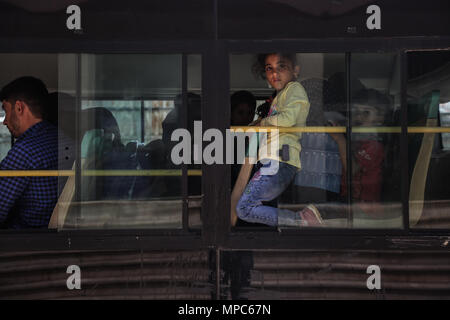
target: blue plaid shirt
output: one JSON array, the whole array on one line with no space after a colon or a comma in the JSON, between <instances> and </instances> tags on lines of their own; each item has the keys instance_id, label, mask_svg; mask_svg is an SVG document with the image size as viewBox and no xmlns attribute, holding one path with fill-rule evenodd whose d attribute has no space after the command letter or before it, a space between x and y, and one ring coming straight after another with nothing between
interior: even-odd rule
<instances>
[{"instance_id":1,"label":"blue plaid shirt","mask_svg":"<svg viewBox=\"0 0 450 320\"><path fill-rule=\"evenodd\" d=\"M20 229L23 228L30 228L47 227L49 222L50 217L57 201L58 183L58 177L0 177L0 223L8 228ZM0 163L0 170L56 170L58 167L58 135L57 128L44 120L31 127L18 138L7 155Z\"/></svg>"}]
</instances>

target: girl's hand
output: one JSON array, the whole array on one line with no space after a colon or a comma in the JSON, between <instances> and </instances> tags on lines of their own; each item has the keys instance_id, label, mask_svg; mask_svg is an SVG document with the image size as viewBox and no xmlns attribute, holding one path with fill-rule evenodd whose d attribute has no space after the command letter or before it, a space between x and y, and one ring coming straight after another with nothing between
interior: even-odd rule
<instances>
[{"instance_id":1,"label":"girl's hand","mask_svg":"<svg viewBox=\"0 0 450 320\"><path fill-rule=\"evenodd\" d=\"M249 124L249 126L259 126L260 122L261 122L262 118L258 118L258 119Z\"/></svg>"}]
</instances>

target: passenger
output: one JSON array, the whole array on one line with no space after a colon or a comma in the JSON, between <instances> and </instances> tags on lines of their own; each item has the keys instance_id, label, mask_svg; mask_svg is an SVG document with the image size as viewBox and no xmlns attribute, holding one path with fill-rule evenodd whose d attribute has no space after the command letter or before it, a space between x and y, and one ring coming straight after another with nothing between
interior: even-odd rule
<instances>
[{"instance_id":1,"label":"passenger","mask_svg":"<svg viewBox=\"0 0 450 320\"><path fill-rule=\"evenodd\" d=\"M255 115L256 103L256 99L252 93L248 91L243 90L234 93L231 97L231 117L230 122L231 126L248 126L254 119ZM239 174L240 168L239 162L241 164L243 159L238 159L239 156L237 150L237 144L234 144L234 165L231 166L231 185L233 186L235 183Z\"/></svg>"},{"instance_id":2,"label":"passenger","mask_svg":"<svg viewBox=\"0 0 450 320\"><path fill-rule=\"evenodd\" d=\"M302 147L300 156L302 165L302 170L298 172L294 180L296 197L296 201L300 201L300 203L323 203L339 197L342 170L342 166L345 165L345 136L340 133L306 133L302 135L301 143ZM323 127L329 124L325 118L324 109L334 98L334 94L326 80L314 78L310 78L301 82L307 93L310 103L310 111L306 122L308 126L318 126Z\"/></svg>"},{"instance_id":3,"label":"passenger","mask_svg":"<svg viewBox=\"0 0 450 320\"><path fill-rule=\"evenodd\" d=\"M171 140L172 134L176 129L185 128L188 130L192 137L194 137L194 121L201 121L201 96L191 92L187 92L186 96L187 104L185 107L186 119L183 119L182 114L183 103L181 94L176 96L175 101L175 108L171 110L162 123L162 130L163 128L162 139L166 154L166 158L165 163L166 169L170 169L181 168L173 163L171 157L173 147L178 143ZM177 196L181 195L181 181L179 177L164 177L167 186L169 186L168 191L164 196ZM201 176L188 176L188 195L202 195L201 184ZM191 164L187 165L189 170L201 170L201 165L194 163L194 153L192 153ZM194 139L191 140L192 148L194 145Z\"/></svg>"},{"instance_id":4,"label":"passenger","mask_svg":"<svg viewBox=\"0 0 450 320\"><path fill-rule=\"evenodd\" d=\"M382 171L385 152L381 137L376 133L360 133L352 135L352 198L363 207L361 209L368 212L372 210L364 204L379 202L381 199L382 177ZM390 108L390 99L373 88L359 91L352 100L353 102L352 122L354 126L358 126L373 127L383 125L385 120L385 114ZM347 196L347 185L345 171L342 176L342 188L341 195Z\"/></svg>"},{"instance_id":5,"label":"passenger","mask_svg":"<svg viewBox=\"0 0 450 320\"><path fill-rule=\"evenodd\" d=\"M4 159L0 162L0 170L56 170L58 166L58 132L56 127L43 119L48 99L48 92L44 83L39 79L32 77L21 77L4 86L0 93L0 101L2 101L2 107L6 114L3 122L16 140L13 146ZM52 212L57 201L58 185L57 177L47 177L29 176L21 177L0 177L0 223L3 227L16 229L25 228L34 228L47 227Z\"/></svg>"},{"instance_id":6,"label":"passenger","mask_svg":"<svg viewBox=\"0 0 450 320\"><path fill-rule=\"evenodd\" d=\"M309 206L298 212L294 212L265 205L262 203L277 198L289 185L300 168L300 143L301 133L294 133L280 132L277 138L273 133L260 147L258 159L264 164L252 177L238 203L236 210L239 218L246 221L260 223L272 226L317 226L321 224L321 216L314 206ZM300 68L297 63L295 54L272 53L259 55L254 70L260 74L277 92L269 111L268 117L255 121L252 125L286 127L304 127L309 110L309 101L304 89L297 80ZM280 149L279 154L271 154L260 158L264 151L270 149L270 145L278 138Z\"/></svg>"},{"instance_id":7,"label":"passenger","mask_svg":"<svg viewBox=\"0 0 450 320\"><path fill-rule=\"evenodd\" d=\"M183 123L182 114L183 103L181 94L176 96L175 101L175 108L169 112L162 122L162 140L166 149L167 163L175 167L172 163L171 158L171 154L172 148L178 143L171 140L172 133L177 129L183 128L187 125L186 129L190 132L192 137L194 136L194 121L201 121L201 96L191 92L187 92L187 104L185 112L186 112L187 122Z\"/></svg>"},{"instance_id":8,"label":"passenger","mask_svg":"<svg viewBox=\"0 0 450 320\"><path fill-rule=\"evenodd\" d=\"M253 94L248 91L242 90L234 93L231 97L231 126L247 126L254 120L255 114L256 104L256 100Z\"/></svg>"},{"instance_id":9,"label":"passenger","mask_svg":"<svg viewBox=\"0 0 450 320\"><path fill-rule=\"evenodd\" d=\"M380 208L377 207L381 199L382 179L383 164L385 153L381 135L380 136L375 133L352 134L352 198L356 205L354 212L355 216L366 215L373 215L380 212ZM372 127L384 124L386 112L390 109L390 102L388 98L377 91L373 89L361 89L352 99L353 103L352 122L353 126L359 126ZM347 210L344 210L338 203L331 204L330 201L347 202L347 179L345 157L341 151L346 149L346 142L343 138L337 139L333 138L339 146L342 161L341 190L339 195L329 192L326 193L327 202L324 206L320 206L320 213L323 219L347 218L348 214ZM303 192L302 197L306 194L314 204L323 203L323 199L318 198L307 192Z\"/></svg>"}]
</instances>

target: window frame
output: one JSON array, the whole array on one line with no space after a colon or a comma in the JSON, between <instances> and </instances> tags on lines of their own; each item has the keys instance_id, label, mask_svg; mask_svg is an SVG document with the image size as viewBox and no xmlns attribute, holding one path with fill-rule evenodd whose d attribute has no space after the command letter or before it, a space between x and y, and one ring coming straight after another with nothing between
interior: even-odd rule
<instances>
[{"instance_id":1,"label":"window frame","mask_svg":"<svg viewBox=\"0 0 450 320\"><path fill-rule=\"evenodd\" d=\"M251 41L238 40L228 42L228 54L256 54L262 52L323 53L346 53L346 69L349 74L351 64L349 63L351 53L397 53L400 59L400 87L401 95L400 122L401 130L400 137L401 163L408 163L408 144L406 95L407 67L407 51L442 50L449 49L450 45L447 38L441 39L427 39L421 43L418 38L360 39L329 39L322 41L315 40L265 41ZM364 235L376 237L384 236L393 237L408 237L450 235L450 229L434 228L410 228L409 221L409 193L408 166L402 166L401 179L401 196L403 223L403 229L371 229L331 228L327 229L315 228L298 230L286 229L279 233L269 230L263 230L259 228L236 228L230 231L227 246L243 249L248 248L257 249L286 247L290 248L305 247L300 239L308 237L308 239L329 238L329 245L333 246L334 237L338 237L342 240L354 236L355 240ZM351 133L351 127L347 127L347 131ZM250 236L245 236L246 231ZM230 209L228 202L228 213ZM297 245L292 245L293 241Z\"/></svg>"}]
</instances>

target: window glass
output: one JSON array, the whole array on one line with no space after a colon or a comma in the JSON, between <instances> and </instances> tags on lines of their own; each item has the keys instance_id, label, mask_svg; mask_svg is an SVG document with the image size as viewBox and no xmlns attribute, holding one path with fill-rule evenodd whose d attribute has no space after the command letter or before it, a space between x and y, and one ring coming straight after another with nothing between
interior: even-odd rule
<instances>
[{"instance_id":1,"label":"window glass","mask_svg":"<svg viewBox=\"0 0 450 320\"><path fill-rule=\"evenodd\" d=\"M2 70L0 81L0 87L2 87L20 76L34 76L40 78L45 83L49 90L49 91L56 90L58 84L56 75L57 69L57 54L0 54L0 66ZM4 112L0 116L0 159L4 158L11 147L11 136L6 126L3 125L4 117Z\"/></svg>"},{"instance_id":2,"label":"window glass","mask_svg":"<svg viewBox=\"0 0 450 320\"><path fill-rule=\"evenodd\" d=\"M440 125L443 127L449 127L450 125L450 102L446 102L448 103L440 103L439 105L439 109ZM442 142L442 146L443 150L450 150L450 134L448 133L442 133L441 136Z\"/></svg>"},{"instance_id":3,"label":"window glass","mask_svg":"<svg viewBox=\"0 0 450 320\"><path fill-rule=\"evenodd\" d=\"M4 158L9 150L11 146L11 136L9 132L5 126L1 126L0 129L0 158ZM4 120L4 112L0 117L0 121L3 122Z\"/></svg>"},{"instance_id":4,"label":"window glass","mask_svg":"<svg viewBox=\"0 0 450 320\"><path fill-rule=\"evenodd\" d=\"M247 155L252 152L252 139L257 142L258 163L242 166L244 155L235 159L238 163L232 165L232 181L231 208L232 224L239 226L256 225L282 228L322 226L333 228L402 228L399 165L399 106L400 86L399 61L396 54L351 54L350 67L351 118L348 110L345 53L306 53L288 54L282 53L265 55L235 54L230 56L231 72L231 124L234 129L251 124L252 115L244 119L244 107L252 97L256 108L246 107L263 119L252 124L263 130L276 126L279 132L272 134L259 133L258 138L247 137ZM235 154L239 154L238 136L234 146ZM347 173L350 166L352 171L350 182ZM350 137L347 129L347 124L352 130ZM348 191L351 184L351 197Z\"/></svg>"},{"instance_id":5,"label":"window glass","mask_svg":"<svg viewBox=\"0 0 450 320\"><path fill-rule=\"evenodd\" d=\"M244 157L240 149L239 140L244 134L237 133L234 142L235 162L232 166L231 184L233 189L231 194L232 224L236 221L236 226L264 226L284 228L315 226L318 221L323 225L330 227L347 226L347 209L345 197L341 196L341 183L346 145L345 140L346 110L341 107L346 105L345 89L342 82L345 78L345 54L299 53L297 54L280 54L263 57L249 54L234 54L230 56L231 74L231 93L230 99L232 128L247 127L254 117L264 118L257 124L262 128L278 127L280 133L259 133L258 137L248 137L246 145L247 155L251 156L253 143L257 140L259 161L253 165L241 165ZM244 118L246 108L253 112ZM255 107L250 107L251 98ZM272 145L265 150L264 145Z\"/></svg>"},{"instance_id":6,"label":"window glass","mask_svg":"<svg viewBox=\"0 0 450 320\"><path fill-rule=\"evenodd\" d=\"M351 54L351 114L352 134L351 138L352 172L352 202L353 228L402 228L402 213L400 183L401 179L400 148L400 62L397 54L385 53Z\"/></svg>"},{"instance_id":7,"label":"window glass","mask_svg":"<svg viewBox=\"0 0 450 320\"><path fill-rule=\"evenodd\" d=\"M105 108L111 111L112 115L117 119L118 124L121 135L121 140L125 143L133 141L141 141L141 100L86 100L82 99L82 110L98 107ZM136 125L128 125L131 123Z\"/></svg>"},{"instance_id":8,"label":"window glass","mask_svg":"<svg viewBox=\"0 0 450 320\"><path fill-rule=\"evenodd\" d=\"M450 224L448 209L449 196L447 186L450 175L450 163L448 127L449 123L448 116L450 101L450 52L446 50L409 52L407 55L408 63L407 96L408 112L408 134L409 182L409 205L410 227L415 228L449 228Z\"/></svg>"},{"instance_id":9,"label":"window glass","mask_svg":"<svg viewBox=\"0 0 450 320\"><path fill-rule=\"evenodd\" d=\"M78 186L76 175L68 178L61 188L66 198L61 198L58 222L59 228L97 228L183 228L184 210L191 227L200 227L201 169L189 170L183 175L184 166L175 159L173 149L179 145L180 139L171 140L176 129L185 130L182 135L189 135L189 119L183 120L190 114L183 111L182 86L182 54L156 55L152 54L104 55L83 54L79 60L75 55L65 55L60 59L63 66L59 73L61 94L71 96L70 111L59 116L60 124L76 125L74 143L80 143L81 171ZM81 107L78 125L73 120L76 108L76 82L68 75L76 69L80 69ZM187 96L194 95L188 102L187 107L194 108L200 121L201 91L198 85L195 94L187 92ZM198 78L201 70L189 67L187 71L196 75L187 78L187 90L192 89L192 79ZM187 200L188 207L183 209L183 197L198 196ZM59 96L59 104L69 105L63 102L67 97Z\"/></svg>"}]
</instances>

